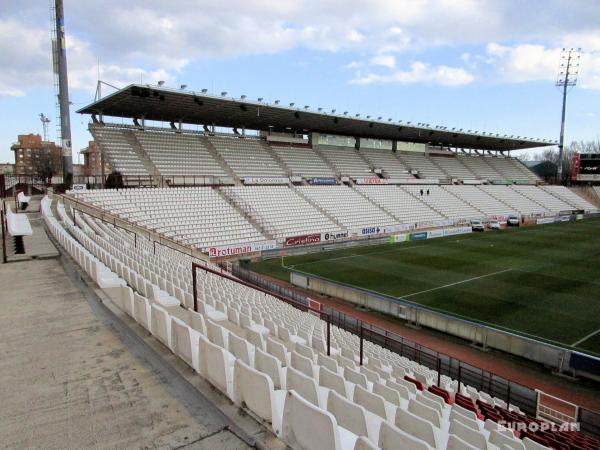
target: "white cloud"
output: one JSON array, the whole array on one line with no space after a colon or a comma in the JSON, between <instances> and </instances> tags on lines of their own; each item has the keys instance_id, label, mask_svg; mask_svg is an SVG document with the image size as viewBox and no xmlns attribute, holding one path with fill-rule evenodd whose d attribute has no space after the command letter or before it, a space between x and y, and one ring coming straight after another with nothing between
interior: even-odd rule
<instances>
[{"instance_id":1,"label":"white cloud","mask_svg":"<svg viewBox=\"0 0 600 450\"><path fill-rule=\"evenodd\" d=\"M379 55L372 57L369 61L371 65L387 67L388 68L394 68L396 65L396 60L394 56L392 55Z\"/></svg>"},{"instance_id":2,"label":"white cloud","mask_svg":"<svg viewBox=\"0 0 600 450\"><path fill-rule=\"evenodd\" d=\"M371 73L364 75L359 74L350 82L354 84L370 84L393 83L403 84L426 83L447 86L459 86L471 83L474 79L473 75L461 68L451 67L443 65L439 66L434 66L418 61L410 64L410 70L399 70L390 74L382 75Z\"/></svg>"},{"instance_id":3,"label":"white cloud","mask_svg":"<svg viewBox=\"0 0 600 450\"><path fill-rule=\"evenodd\" d=\"M486 46L487 61L499 74L503 81L512 82L522 82L542 80L552 81L556 79L558 74L562 47L547 48L543 45L533 45L527 44L508 46L495 43L491 43ZM600 51L584 51L581 54L579 69L578 86L585 89L600 90Z\"/></svg>"},{"instance_id":4,"label":"white cloud","mask_svg":"<svg viewBox=\"0 0 600 450\"><path fill-rule=\"evenodd\" d=\"M242 55L275 54L299 47L328 52L345 51L359 53L364 61L355 64L369 64L394 69L397 53L417 53L434 48L458 48L468 70L443 66L431 67L427 70L441 73L429 80L452 80L456 85L471 82L481 53L471 50L472 46L484 46L490 42L486 56L497 64L504 79L522 81L537 79L548 71L553 78L556 67L553 51L563 45L580 45L593 56L582 58L582 86L594 88L600 84L597 53L600 49L600 2L577 2L573 5L560 0L547 0L542 8L538 2L461 0L346 0L341 8L338 0L225 0L218 2L203 0L180 0L173 2L158 0L103 1L71 0L66 5L68 38L81 46L81 54L74 45L69 55L70 68L91 57L88 67L82 62L72 77L74 86L87 87L94 78L90 67L98 55L106 69L106 76L114 76L114 82L136 78L135 73L145 72L148 77L174 78L192 62L213 58L232 58ZM3 17L0 21L0 95L24 94L31 86L51 83L47 9L37 0L3 0ZM536 42L530 46L518 45L506 46L506 42ZM462 50L463 45L469 46L470 55Z\"/></svg>"}]
</instances>

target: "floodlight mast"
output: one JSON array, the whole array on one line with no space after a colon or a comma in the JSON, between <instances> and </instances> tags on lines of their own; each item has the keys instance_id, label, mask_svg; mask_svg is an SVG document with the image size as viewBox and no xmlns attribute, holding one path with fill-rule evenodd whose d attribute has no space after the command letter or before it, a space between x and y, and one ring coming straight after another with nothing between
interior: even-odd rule
<instances>
[{"instance_id":1,"label":"floodlight mast","mask_svg":"<svg viewBox=\"0 0 600 450\"><path fill-rule=\"evenodd\" d=\"M63 153L63 181L66 187L71 187L73 175L72 158L72 151L69 104L68 83L65 33L63 0L54 0L54 30L55 32L53 50L54 69L58 79L58 101L60 116L60 127L61 145Z\"/></svg>"},{"instance_id":2,"label":"floodlight mast","mask_svg":"<svg viewBox=\"0 0 600 450\"><path fill-rule=\"evenodd\" d=\"M555 85L562 88L562 107L561 124L559 144L559 157L557 171L557 180L562 183L563 165L564 137L565 126L567 93L569 92L569 88L575 87L577 81L581 48L569 48L571 49L562 48L558 77Z\"/></svg>"}]
</instances>

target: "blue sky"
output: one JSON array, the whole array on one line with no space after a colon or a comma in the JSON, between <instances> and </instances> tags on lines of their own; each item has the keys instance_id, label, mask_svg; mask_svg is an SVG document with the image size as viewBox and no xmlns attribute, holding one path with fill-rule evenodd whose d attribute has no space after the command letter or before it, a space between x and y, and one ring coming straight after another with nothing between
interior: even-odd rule
<instances>
[{"instance_id":1,"label":"blue sky","mask_svg":"<svg viewBox=\"0 0 600 450\"><path fill-rule=\"evenodd\" d=\"M155 83L163 79L170 88L185 84L192 90L227 91L233 98L243 95L296 104L407 121L538 138L558 139L561 96L554 84L558 71L560 51L563 47L582 47L578 85L569 96L567 141L600 138L600 2L580 0L513 1L453 0L330 0L226 0L219 2L184 0L168 2L157 0L103 1L65 0L74 159L90 138L86 128L88 119L73 112L93 99L99 62L102 80L121 87L133 82ZM50 53L50 21L47 1L3 0L0 17L0 162L12 161L10 146L20 133L42 133L39 112L51 117L50 136L54 140L56 123Z\"/></svg>"}]
</instances>

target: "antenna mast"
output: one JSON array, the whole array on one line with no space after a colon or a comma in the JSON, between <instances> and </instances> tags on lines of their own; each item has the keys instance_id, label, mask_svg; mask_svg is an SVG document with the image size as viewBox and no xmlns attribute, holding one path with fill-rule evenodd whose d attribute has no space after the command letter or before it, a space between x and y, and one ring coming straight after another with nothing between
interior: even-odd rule
<instances>
[{"instance_id":1,"label":"antenna mast","mask_svg":"<svg viewBox=\"0 0 600 450\"><path fill-rule=\"evenodd\" d=\"M47 117L42 113L40 113L39 116L41 123L42 121L43 131L43 139L46 143L49 139L48 138L48 124L50 123L50 119Z\"/></svg>"}]
</instances>

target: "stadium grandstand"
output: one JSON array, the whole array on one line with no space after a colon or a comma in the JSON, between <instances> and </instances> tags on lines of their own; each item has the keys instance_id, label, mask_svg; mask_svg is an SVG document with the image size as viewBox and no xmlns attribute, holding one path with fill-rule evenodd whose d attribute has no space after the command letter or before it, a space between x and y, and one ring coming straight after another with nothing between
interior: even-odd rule
<instances>
[{"instance_id":1,"label":"stadium grandstand","mask_svg":"<svg viewBox=\"0 0 600 450\"><path fill-rule=\"evenodd\" d=\"M241 408L260 425L246 444L264 448L354 450L383 449L590 450L600 448L600 414L593 410L599 401L587 398L586 406L520 383L482 367L409 340L379 326L381 316L352 316L354 308L335 309L336 296L309 290L313 283L281 282L248 270L249 261L280 261L282 271L286 254L317 259L326 253L350 251L329 259L356 258L367 246L403 249L394 243L435 239L454 246L447 255L432 250L436 263L424 256L416 262L425 279L429 268L460 264L457 252L475 252L474 247L458 248L458 234L478 238L471 232L481 225L481 238L518 239L509 245L526 247L528 232L597 223L598 205L565 186L548 186L513 155L515 151L556 144L550 141L514 138L488 133L468 133L337 115L134 83L77 111L90 117L89 130L112 172L76 182L65 194L45 195L40 201L40 215L51 238L114 307L123 323L137 329L169 356L160 364L184 363L188 373L207 381L220 395L218 402ZM445 340L463 346L502 350L563 374L598 382L597 348L577 346L597 333L579 329L578 342L552 341L412 302L409 297L507 272L513 268L487 273L479 272L462 281L446 281L440 286L393 298L359 287L360 271L349 272L356 286L344 286L374 311L386 312L389 322L442 331ZM27 236L24 214L16 214L8 207L11 228L2 235ZM6 188L15 194L15 207L29 203L17 181ZM280 446L267 446L260 439L265 433L276 438ZM490 227L506 228L511 224L524 230L490 232ZM122 181L113 188L104 188L111 176ZM505 285L499 282L493 295L500 298ZM478 262L476 270L488 269L486 260ZM365 302L372 293L379 308ZM484 241L487 249L502 243Z\"/></svg>"}]
</instances>

